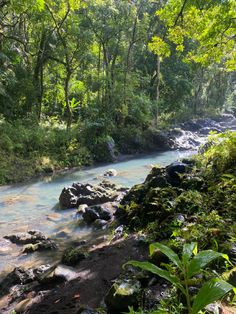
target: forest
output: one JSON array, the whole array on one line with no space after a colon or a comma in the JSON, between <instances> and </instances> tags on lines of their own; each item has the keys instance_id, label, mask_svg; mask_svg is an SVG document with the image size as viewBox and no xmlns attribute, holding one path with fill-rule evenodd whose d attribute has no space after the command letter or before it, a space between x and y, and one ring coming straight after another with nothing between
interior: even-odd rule
<instances>
[{"instance_id":1,"label":"forest","mask_svg":"<svg viewBox=\"0 0 236 314\"><path fill-rule=\"evenodd\" d=\"M111 159L106 152L106 143L114 139L119 151L126 153L140 150L133 139L148 139L148 134L194 117L215 116L225 110L235 111L235 1L96 1L68 0L58 1L0 0L0 110L1 118L0 161L0 183L17 182L52 168L58 169L93 163L95 161L107 161ZM143 144L142 150L149 145Z\"/></svg>"},{"instance_id":2,"label":"forest","mask_svg":"<svg viewBox=\"0 0 236 314\"><path fill-rule=\"evenodd\" d=\"M236 314L236 33L236 0L0 0L0 314Z\"/></svg>"}]
</instances>

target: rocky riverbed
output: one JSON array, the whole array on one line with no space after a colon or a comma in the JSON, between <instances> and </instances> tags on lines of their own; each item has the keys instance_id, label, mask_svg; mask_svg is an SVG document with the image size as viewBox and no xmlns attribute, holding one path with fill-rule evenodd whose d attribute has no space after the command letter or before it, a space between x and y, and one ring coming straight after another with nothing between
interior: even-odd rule
<instances>
[{"instance_id":1,"label":"rocky riverbed","mask_svg":"<svg viewBox=\"0 0 236 314\"><path fill-rule=\"evenodd\" d=\"M98 231L95 238L85 241L78 240L74 242L65 250L59 254L56 262L28 268L18 267L8 274L3 276L0 281L0 307L1 313L6 314L14 310L18 313L45 313L49 314L66 313L98 314L97 308L102 307L110 314L121 313L128 310L128 306L138 307L141 295L146 309L152 308L169 294L169 285L159 278L139 271L131 267L122 270L122 265L131 259L140 260L148 260L148 239L142 234L131 232L127 233L124 224L132 228L142 228L150 221L158 222L160 228L159 235L164 238L169 237L172 232L172 221L178 221L183 228L189 228L189 224L197 219L192 212L192 207L197 212L195 197L199 191L203 191L207 188L207 184L197 172L193 172L193 160L186 159L180 162L176 162L166 167L154 167L142 185L135 186L130 189L106 181L96 184L75 182L70 186L63 189L59 197L59 203L62 211L72 209L82 223L93 229ZM22 257L44 250L49 250L57 254L58 247L55 241L44 234L35 230L30 230L26 232L5 235L6 247L10 241L20 246ZM212 122L207 131L205 122L197 120L182 125L183 132L176 129L169 131L178 135L174 139L176 146L179 140L183 148L183 142L189 149L198 144L205 138L204 133L212 129L216 122ZM219 121L217 131L234 127L235 119L228 114ZM228 254L235 259L235 249L233 245L227 247ZM188 143L183 139L189 132L194 135L194 141L188 137ZM185 194L194 191L193 198L186 201ZM117 175L115 171L107 171L106 177ZM155 257L155 261L158 265L163 259L159 256ZM176 211L177 202L180 209L184 202L183 211Z\"/></svg>"}]
</instances>

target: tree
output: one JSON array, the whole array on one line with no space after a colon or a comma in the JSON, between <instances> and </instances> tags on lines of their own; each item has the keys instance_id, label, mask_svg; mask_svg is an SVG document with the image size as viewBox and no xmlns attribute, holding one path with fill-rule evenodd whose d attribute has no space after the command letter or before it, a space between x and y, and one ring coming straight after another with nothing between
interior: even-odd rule
<instances>
[{"instance_id":1,"label":"tree","mask_svg":"<svg viewBox=\"0 0 236 314\"><path fill-rule=\"evenodd\" d=\"M220 1L222 0L209 1L201 0L197 1L193 0L170 0L160 9L156 12L157 15L164 24L166 29L164 39L157 37L153 37L153 50L156 52L161 51L166 55L170 53L170 42L174 43L177 51L181 52L185 50L186 42L192 42L192 49L188 51L185 60L200 63L206 66L212 63L224 63L226 68L230 71L236 70L236 58L235 41L236 37L235 33L236 29L236 3L232 0Z\"/></svg>"}]
</instances>

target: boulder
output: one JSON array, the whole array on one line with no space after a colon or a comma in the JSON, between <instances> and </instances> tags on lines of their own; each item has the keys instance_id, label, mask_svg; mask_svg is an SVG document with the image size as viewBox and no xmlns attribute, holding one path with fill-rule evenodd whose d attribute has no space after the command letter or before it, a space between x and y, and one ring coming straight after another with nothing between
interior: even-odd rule
<instances>
[{"instance_id":1,"label":"boulder","mask_svg":"<svg viewBox=\"0 0 236 314\"><path fill-rule=\"evenodd\" d=\"M96 229L105 229L107 227L108 223L106 220L98 219L96 219L93 224L93 227Z\"/></svg>"},{"instance_id":2,"label":"boulder","mask_svg":"<svg viewBox=\"0 0 236 314\"><path fill-rule=\"evenodd\" d=\"M117 176L117 171L114 169L109 169L102 175L105 177L110 177Z\"/></svg>"},{"instance_id":3,"label":"boulder","mask_svg":"<svg viewBox=\"0 0 236 314\"><path fill-rule=\"evenodd\" d=\"M110 211L103 205L99 205L92 207L95 209L99 216L99 220L100 219L108 221L112 219L112 215Z\"/></svg>"},{"instance_id":4,"label":"boulder","mask_svg":"<svg viewBox=\"0 0 236 314\"><path fill-rule=\"evenodd\" d=\"M77 190L72 186L73 187L63 188L63 189L59 198L59 201L61 208L65 209L68 208L77 208L78 196L74 195L77 194Z\"/></svg>"},{"instance_id":5,"label":"boulder","mask_svg":"<svg viewBox=\"0 0 236 314\"><path fill-rule=\"evenodd\" d=\"M108 221L112 219L112 215L109 209L107 209L105 205L94 205L96 206L88 207L85 210L85 211L82 216L85 222L89 224L93 223L96 220L103 220Z\"/></svg>"},{"instance_id":6,"label":"boulder","mask_svg":"<svg viewBox=\"0 0 236 314\"><path fill-rule=\"evenodd\" d=\"M64 253L62 257L62 263L69 266L74 266L80 262L82 260L86 258L86 253L80 249L71 247L73 248L68 248Z\"/></svg>"},{"instance_id":7,"label":"boulder","mask_svg":"<svg viewBox=\"0 0 236 314\"><path fill-rule=\"evenodd\" d=\"M23 253L29 253L37 251L49 250L53 250L57 248L57 246L55 242L49 238L47 238L44 234L40 232L35 230L32 230L27 232L10 235L3 237L9 240L13 243L20 245L25 245L23 248Z\"/></svg>"},{"instance_id":8,"label":"boulder","mask_svg":"<svg viewBox=\"0 0 236 314\"><path fill-rule=\"evenodd\" d=\"M198 120L190 120L188 121L187 121L181 124L181 128L184 130L191 131L191 132L195 132L199 131L199 130L202 126L199 122Z\"/></svg>"},{"instance_id":9,"label":"boulder","mask_svg":"<svg viewBox=\"0 0 236 314\"><path fill-rule=\"evenodd\" d=\"M218 127L204 127L200 129L199 132L204 135L207 135L212 131L219 133L221 132L221 129Z\"/></svg>"},{"instance_id":10,"label":"boulder","mask_svg":"<svg viewBox=\"0 0 236 314\"><path fill-rule=\"evenodd\" d=\"M85 222L89 224L93 223L96 219L99 219L99 215L97 211L93 208L91 207L89 207L85 209L85 211L82 216Z\"/></svg>"},{"instance_id":11,"label":"boulder","mask_svg":"<svg viewBox=\"0 0 236 314\"><path fill-rule=\"evenodd\" d=\"M60 207L63 209L72 208L78 207L79 205L84 204L91 206L108 202L114 201L123 191L119 190L121 189L114 184L104 181L97 185L75 183L70 187L63 189L59 198Z\"/></svg>"},{"instance_id":12,"label":"boulder","mask_svg":"<svg viewBox=\"0 0 236 314\"><path fill-rule=\"evenodd\" d=\"M47 238L44 234L40 232L35 230L31 230L31 231L19 233L11 235L4 236L4 238L9 240L13 243L18 244L23 244L21 245L28 244L35 244L41 241L46 240L47 240Z\"/></svg>"},{"instance_id":13,"label":"boulder","mask_svg":"<svg viewBox=\"0 0 236 314\"><path fill-rule=\"evenodd\" d=\"M185 173L187 170L187 165L182 162L177 161L172 163L168 166L166 168L166 172L168 176L168 181L171 185L176 186L178 186L179 185L181 181L179 175Z\"/></svg>"},{"instance_id":14,"label":"boulder","mask_svg":"<svg viewBox=\"0 0 236 314\"><path fill-rule=\"evenodd\" d=\"M28 244L23 247L23 253L32 253L36 251L53 250L54 250L58 247L57 246L53 240L47 239L34 244Z\"/></svg>"},{"instance_id":15,"label":"boulder","mask_svg":"<svg viewBox=\"0 0 236 314\"><path fill-rule=\"evenodd\" d=\"M42 265L42 266L34 268L25 269L22 267L18 267L8 274L6 276L0 283L0 296L4 295L10 291L12 296L13 294L15 299L16 296L17 298L17 295L22 294L22 289L20 289L20 287L24 287L24 292L28 287L27 285L39 279L40 276L50 269L51 265ZM12 288L14 285L15 289ZM30 285L29 288L30 290Z\"/></svg>"},{"instance_id":16,"label":"boulder","mask_svg":"<svg viewBox=\"0 0 236 314\"><path fill-rule=\"evenodd\" d=\"M88 207L89 206L85 204L81 204L80 206L79 204L79 207L77 211L77 215L78 213L79 215L85 213L85 212Z\"/></svg>"},{"instance_id":17,"label":"boulder","mask_svg":"<svg viewBox=\"0 0 236 314\"><path fill-rule=\"evenodd\" d=\"M130 307L137 308L138 306L141 293L141 285L139 281L135 279L118 279L112 286L105 297L105 303L108 309L109 314L110 313L119 313L128 311L129 306Z\"/></svg>"},{"instance_id":18,"label":"boulder","mask_svg":"<svg viewBox=\"0 0 236 314\"><path fill-rule=\"evenodd\" d=\"M169 186L169 184L166 177L166 171L164 167L160 167L154 166L151 171L148 175L144 183L144 184L148 185L149 188L153 187L158 187L163 188Z\"/></svg>"}]
</instances>

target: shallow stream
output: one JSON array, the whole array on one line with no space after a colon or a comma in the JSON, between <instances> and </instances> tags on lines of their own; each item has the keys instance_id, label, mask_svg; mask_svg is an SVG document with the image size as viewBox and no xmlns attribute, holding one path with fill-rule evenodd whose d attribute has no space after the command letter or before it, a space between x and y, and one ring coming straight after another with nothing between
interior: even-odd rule
<instances>
[{"instance_id":1,"label":"shallow stream","mask_svg":"<svg viewBox=\"0 0 236 314\"><path fill-rule=\"evenodd\" d=\"M27 267L34 265L51 262L56 260L61 251L69 241L78 241L85 237L95 236L91 229L80 224L74 210L61 211L57 209L58 198L64 186L68 186L75 182L89 182L94 184L104 179L103 174L109 169L115 169L119 174L115 177L108 178L112 181L123 186L131 187L133 185L142 182L150 171L152 164L166 165L178 159L194 153L189 151L167 151L146 156L142 156L128 160L111 164L101 165L70 173L62 174L19 185L0 187L0 274L7 272L16 266L23 265ZM28 230L39 230L55 240L59 244L60 250L57 252L38 252L26 255L21 254L22 247L14 244L10 244L3 236L19 232L24 232Z\"/></svg>"}]
</instances>

